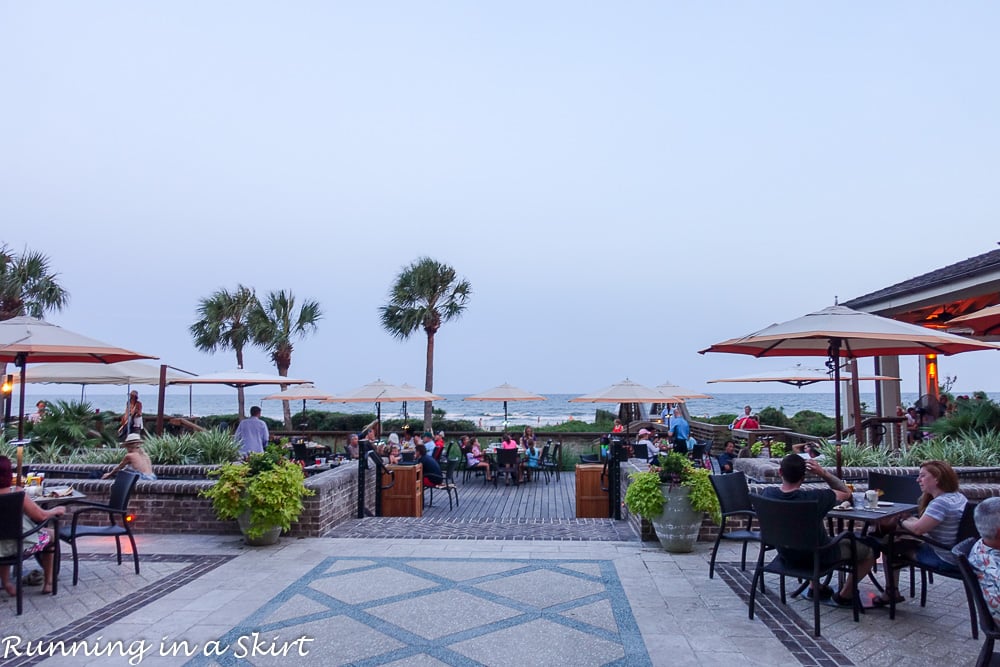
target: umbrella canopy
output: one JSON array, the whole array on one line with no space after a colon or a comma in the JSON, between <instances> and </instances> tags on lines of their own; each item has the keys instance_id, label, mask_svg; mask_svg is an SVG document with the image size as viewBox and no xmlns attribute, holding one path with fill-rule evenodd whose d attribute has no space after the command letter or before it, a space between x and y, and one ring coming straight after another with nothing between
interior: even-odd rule
<instances>
[{"instance_id":1,"label":"umbrella canopy","mask_svg":"<svg viewBox=\"0 0 1000 667\"><path fill-rule=\"evenodd\" d=\"M668 381L654 388L665 394L685 400L698 399L712 399L712 396L684 388Z\"/></svg>"},{"instance_id":2,"label":"umbrella canopy","mask_svg":"<svg viewBox=\"0 0 1000 667\"><path fill-rule=\"evenodd\" d=\"M708 383L739 382L779 382L799 387L805 386L825 381L834 381L831 371L804 367L798 364L794 368L774 371L769 371L730 378L709 380ZM898 377L876 375L858 377L859 381L899 381ZM850 381L853 377L848 373L841 373L840 381Z\"/></svg>"},{"instance_id":3,"label":"umbrella canopy","mask_svg":"<svg viewBox=\"0 0 1000 667\"><path fill-rule=\"evenodd\" d=\"M546 397L531 393L507 383L498 386L475 395L467 396L462 400L471 401L488 401L493 402L502 401L504 406L504 427L506 428L508 417L508 401L542 401L547 400Z\"/></svg>"},{"instance_id":4,"label":"umbrella canopy","mask_svg":"<svg viewBox=\"0 0 1000 667\"><path fill-rule=\"evenodd\" d=\"M281 400L285 401L296 400L325 400L333 398L334 395L320 390L311 384L306 384L294 387L290 387L278 393L263 397L263 400Z\"/></svg>"},{"instance_id":5,"label":"umbrella canopy","mask_svg":"<svg viewBox=\"0 0 1000 667\"><path fill-rule=\"evenodd\" d=\"M65 363L74 362L107 364L140 359L154 359L158 357L139 353L98 341L36 318L21 316L0 322L0 363L14 362L21 368L20 375L21 386L19 406L18 439L23 439L24 403L26 376L26 366L31 363Z\"/></svg>"},{"instance_id":6,"label":"umbrella canopy","mask_svg":"<svg viewBox=\"0 0 1000 667\"><path fill-rule=\"evenodd\" d=\"M840 306L835 305L784 323L772 325L752 334L713 345L699 353L723 352L758 356L820 356L829 358L828 366L832 366L835 382L839 385L841 375L839 359L878 356L939 354L946 355L983 349L1000 349L1000 345L975 340L941 332ZM835 409L837 456L837 475L841 474L841 457L840 440L842 429L839 389L835 394Z\"/></svg>"},{"instance_id":7,"label":"umbrella canopy","mask_svg":"<svg viewBox=\"0 0 1000 667\"><path fill-rule=\"evenodd\" d=\"M59 363L74 362L107 364L140 359L156 359L157 357L127 350L79 334L36 318L22 316L0 322L0 363L16 362L19 355L24 355L28 363Z\"/></svg>"},{"instance_id":8,"label":"umbrella canopy","mask_svg":"<svg viewBox=\"0 0 1000 667\"><path fill-rule=\"evenodd\" d=\"M159 383L160 367L136 361L127 361L110 364L81 363L43 364L30 366L25 373L27 383L76 384L86 385L95 384L118 385L143 384L154 385ZM192 377L167 369L167 377L170 381Z\"/></svg>"},{"instance_id":9,"label":"umbrella canopy","mask_svg":"<svg viewBox=\"0 0 1000 667\"><path fill-rule=\"evenodd\" d=\"M992 335L1000 333L1000 305L995 305L969 314L953 318L947 324L948 328L955 327L967 327L972 329L975 335Z\"/></svg>"},{"instance_id":10,"label":"umbrella canopy","mask_svg":"<svg viewBox=\"0 0 1000 667\"><path fill-rule=\"evenodd\" d=\"M633 382L626 378L626 379L594 393L569 399L569 402L618 403L643 403L647 402L670 403L684 402L680 397L671 395L660 390L652 388Z\"/></svg>"},{"instance_id":11,"label":"umbrella canopy","mask_svg":"<svg viewBox=\"0 0 1000 667\"><path fill-rule=\"evenodd\" d=\"M261 385L300 384L310 384L311 380L291 378L277 375L250 372L242 369L232 371L218 372L190 377L186 377L176 380L169 380L167 384L220 384L235 387L243 387Z\"/></svg>"},{"instance_id":12,"label":"umbrella canopy","mask_svg":"<svg viewBox=\"0 0 1000 667\"><path fill-rule=\"evenodd\" d=\"M372 402L376 403L377 431L381 435L381 402L421 401L446 400L442 397L408 385L396 386L378 379L361 387L350 394L337 396L322 402L360 402L365 403Z\"/></svg>"},{"instance_id":13,"label":"umbrella canopy","mask_svg":"<svg viewBox=\"0 0 1000 667\"><path fill-rule=\"evenodd\" d=\"M1000 349L998 345L934 330L837 305L779 324L775 324L741 338L731 339L711 346L699 352L723 352L758 356L833 356L837 358L856 358L877 356L940 354L946 355L982 349ZM831 343L836 342L836 354L830 354Z\"/></svg>"}]
</instances>

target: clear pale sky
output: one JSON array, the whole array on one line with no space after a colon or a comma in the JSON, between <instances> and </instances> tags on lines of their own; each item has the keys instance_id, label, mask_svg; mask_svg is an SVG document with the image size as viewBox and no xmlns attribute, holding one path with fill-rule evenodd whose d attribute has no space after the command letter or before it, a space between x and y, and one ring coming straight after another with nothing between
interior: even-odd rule
<instances>
[{"instance_id":1,"label":"clear pale sky","mask_svg":"<svg viewBox=\"0 0 1000 667\"><path fill-rule=\"evenodd\" d=\"M625 377L651 385L668 380L697 389L778 391L783 385L704 385L705 380L822 361L697 354L697 350L996 248L1000 171L999 5L926 3L363 2L1 2L0 7L0 242L45 252L71 295L70 307L48 319L93 337L158 356L166 363L199 373L235 368L234 354L196 352L188 332L199 299L219 288L285 289L320 302L326 315L317 333L294 347L291 373L343 393L375 378L423 386L425 337L399 343L380 328L377 311L400 268L424 254L454 266L474 287L468 311L437 334L435 390L471 394L507 381L535 392L588 393ZM958 391L999 390L1000 354L980 351L943 360L941 375L958 375ZM247 369L273 371L265 353L249 351ZM904 360L904 391L915 391L916 362Z\"/></svg>"}]
</instances>

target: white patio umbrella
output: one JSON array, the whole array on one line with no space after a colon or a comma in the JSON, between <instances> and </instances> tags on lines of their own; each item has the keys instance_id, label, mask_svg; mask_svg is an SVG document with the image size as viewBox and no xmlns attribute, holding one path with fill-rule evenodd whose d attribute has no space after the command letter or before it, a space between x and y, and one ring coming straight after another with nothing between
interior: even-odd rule
<instances>
[{"instance_id":1,"label":"white patio umbrella","mask_svg":"<svg viewBox=\"0 0 1000 667\"><path fill-rule=\"evenodd\" d=\"M504 428L506 428L508 419L508 401L543 401L548 399L543 396L531 393L507 383L498 386L475 395L467 396L462 400L469 401L482 401L497 402L502 401L504 409Z\"/></svg>"},{"instance_id":2,"label":"white patio umbrella","mask_svg":"<svg viewBox=\"0 0 1000 667\"><path fill-rule=\"evenodd\" d=\"M345 395L341 395L322 401L326 403L340 402L345 403L350 402L375 403L377 415L378 433L381 434L381 402L424 401L446 400L441 396L435 395L413 387L406 388L390 384L379 379L361 387L353 392Z\"/></svg>"},{"instance_id":3,"label":"white patio umbrella","mask_svg":"<svg viewBox=\"0 0 1000 667\"><path fill-rule=\"evenodd\" d=\"M278 393L263 397L263 400L279 400L283 401L302 400L302 411L305 412L307 400L314 400L321 401L334 398L333 394L321 391L311 384L299 385L301 386L290 387Z\"/></svg>"},{"instance_id":4,"label":"white patio umbrella","mask_svg":"<svg viewBox=\"0 0 1000 667\"><path fill-rule=\"evenodd\" d=\"M24 373L26 383L51 384L81 384L81 401L84 395L82 390L88 385L121 385L130 386L134 384L151 385L159 385L160 367L136 361L126 361L110 364L80 363L52 363L29 366ZM192 376L167 369L167 380L177 380Z\"/></svg>"},{"instance_id":5,"label":"white patio umbrella","mask_svg":"<svg viewBox=\"0 0 1000 667\"><path fill-rule=\"evenodd\" d=\"M785 383L799 388L820 382L835 380L832 371L805 367L798 363L794 368L762 372L729 378L716 379L706 381L710 383L776 382ZM878 375L859 376L858 381L899 381L898 377ZM853 379L851 374L842 372L840 376L841 381L849 381Z\"/></svg>"},{"instance_id":6,"label":"white patio umbrella","mask_svg":"<svg viewBox=\"0 0 1000 667\"><path fill-rule=\"evenodd\" d=\"M972 313L956 317L947 322L947 328L958 327L971 329L975 335L994 335L1000 332L1000 305L995 305Z\"/></svg>"},{"instance_id":7,"label":"white patio umbrella","mask_svg":"<svg viewBox=\"0 0 1000 667\"><path fill-rule=\"evenodd\" d=\"M569 399L569 402L618 403L683 403L684 399L682 397L666 393L657 388L652 388L634 382L626 378L626 379L594 393ZM626 424L626 434L628 434L628 424Z\"/></svg>"},{"instance_id":8,"label":"white patio umbrella","mask_svg":"<svg viewBox=\"0 0 1000 667\"><path fill-rule=\"evenodd\" d=\"M167 381L167 385L183 385L208 384L225 385L240 389L250 386L267 385L277 385L286 384L291 385L312 383L312 380L285 377L278 375L251 372L243 369L230 370L183 378L179 380ZM158 413L157 424L162 423L162 408Z\"/></svg>"},{"instance_id":9,"label":"white patio umbrella","mask_svg":"<svg viewBox=\"0 0 1000 667\"><path fill-rule=\"evenodd\" d=\"M654 388L668 395L682 399L683 401L695 399L714 399L711 395L698 392L679 386L668 381Z\"/></svg>"},{"instance_id":10,"label":"white patio umbrella","mask_svg":"<svg viewBox=\"0 0 1000 667\"><path fill-rule=\"evenodd\" d=\"M836 305L780 324L775 324L743 337L727 340L700 351L700 353L721 352L759 356L816 356L829 358L827 366L832 366L835 384L839 386L841 372L839 360L875 356L940 354L948 355L969 351L988 349L1000 349L1000 345L957 336L859 311ZM841 446L842 418L840 406L840 390L835 391L837 474L841 474Z\"/></svg>"}]
</instances>

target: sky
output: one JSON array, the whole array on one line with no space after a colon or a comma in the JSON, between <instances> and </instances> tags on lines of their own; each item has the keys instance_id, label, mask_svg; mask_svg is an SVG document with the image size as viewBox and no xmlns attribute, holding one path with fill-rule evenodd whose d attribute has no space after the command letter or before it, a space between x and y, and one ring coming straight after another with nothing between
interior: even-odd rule
<instances>
[{"instance_id":1,"label":"sky","mask_svg":"<svg viewBox=\"0 0 1000 667\"><path fill-rule=\"evenodd\" d=\"M820 367L821 359L762 359L697 351L996 248L1000 188L1000 88L996 84L998 4L985 2L798 3L500 2L26 2L0 1L0 242L45 253L71 297L68 307L46 319L89 336L159 357L162 362L198 373L235 368L235 354L198 352L188 334L200 299L242 283L262 294L281 289L320 303L324 316L316 333L296 343L290 373L339 394L376 379L423 386L426 338L421 331L402 343L381 329L378 310L400 270L424 255L450 265L473 286L462 318L444 324L436 337L434 390L473 394L507 381L534 392L589 393L626 377L651 386L668 381L701 391L782 391L783 385L710 385L706 380L805 364ZM941 376L957 376L956 391L999 390L1000 354L977 352L943 359ZM266 352L248 349L245 366L260 373L274 370ZM903 359L903 391L916 391L917 361Z\"/></svg>"}]
</instances>

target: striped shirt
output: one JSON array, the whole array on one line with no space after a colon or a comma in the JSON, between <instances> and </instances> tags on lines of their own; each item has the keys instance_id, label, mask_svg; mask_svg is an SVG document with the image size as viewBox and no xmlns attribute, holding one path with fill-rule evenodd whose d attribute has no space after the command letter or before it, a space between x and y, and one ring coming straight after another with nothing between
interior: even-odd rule
<instances>
[{"instance_id":1,"label":"striped shirt","mask_svg":"<svg viewBox=\"0 0 1000 667\"><path fill-rule=\"evenodd\" d=\"M927 533L928 537L946 545L954 545L957 541L960 524L967 501L965 496L956 491L942 494L931 500L924 512L925 515L935 519L940 522L937 526ZM935 552L944 560L949 563L954 564L956 560L949 550L935 548Z\"/></svg>"}]
</instances>

